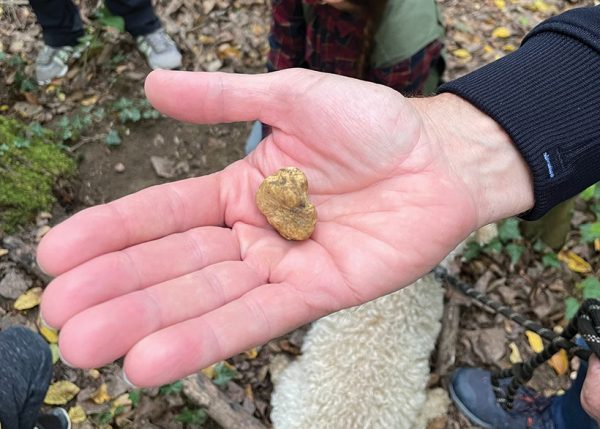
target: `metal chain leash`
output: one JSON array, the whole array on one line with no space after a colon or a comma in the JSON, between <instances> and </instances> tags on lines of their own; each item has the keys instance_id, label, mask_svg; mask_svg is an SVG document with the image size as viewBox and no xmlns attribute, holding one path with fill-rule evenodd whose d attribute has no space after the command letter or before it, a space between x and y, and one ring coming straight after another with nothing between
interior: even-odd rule
<instances>
[{"instance_id":1,"label":"metal chain leash","mask_svg":"<svg viewBox=\"0 0 600 429\"><path fill-rule=\"evenodd\" d=\"M536 333L549 342L543 350L527 361L515 364L510 368L493 372L491 381L498 403L506 410L512 409L513 401L519 387L528 382L532 377L535 370L561 349L565 349L570 357L574 355L587 361L592 352L600 358L600 299L588 299L584 301L575 315L560 335L534 322L515 312L509 307L484 295L469 284L448 273L444 267L438 265L432 272L440 282L449 284L471 298L478 301L487 307L526 328ZM589 346L589 350L583 348L571 341L579 333ZM511 378L506 391L500 386L499 380Z\"/></svg>"}]
</instances>

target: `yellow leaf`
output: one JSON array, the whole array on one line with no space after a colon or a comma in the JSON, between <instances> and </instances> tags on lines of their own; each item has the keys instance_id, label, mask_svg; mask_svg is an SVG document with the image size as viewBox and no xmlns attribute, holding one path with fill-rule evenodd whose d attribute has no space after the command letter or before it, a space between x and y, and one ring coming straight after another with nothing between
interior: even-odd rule
<instances>
[{"instance_id":1,"label":"yellow leaf","mask_svg":"<svg viewBox=\"0 0 600 429\"><path fill-rule=\"evenodd\" d=\"M102 404L112 399L108 393L107 383L104 383L99 386L99 388L91 395L91 399L97 404Z\"/></svg>"},{"instance_id":2,"label":"yellow leaf","mask_svg":"<svg viewBox=\"0 0 600 429\"><path fill-rule=\"evenodd\" d=\"M506 5L505 0L495 0L495 2L494 2L497 8L502 10L505 9Z\"/></svg>"},{"instance_id":3,"label":"yellow leaf","mask_svg":"<svg viewBox=\"0 0 600 429\"><path fill-rule=\"evenodd\" d=\"M68 412L68 414L72 423L82 423L86 421L87 420L87 416L85 410L80 406L74 406L76 407L71 407Z\"/></svg>"},{"instance_id":4,"label":"yellow leaf","mask_svg":"<svg viewBox=\"0 0 600 429\"><path fill-rule=\"evenodd\" d=\"M38 328L38 329L41 335L45 338L48 343L53 344L57 344L58 342L58 331L40 324L39 323Z\"/></svg>"},{"instance_id":5,"label":"yellow leaf","mask_svg":"<svg viewBox=\"0 0 600 429\"><path fill-rule=\"evenodd\" d=\"M503 46L503 50L506 52L512 52L516 50L516 48L515 46L511 44L508 44Z\"/></svg>"},{"instance_id":6,"label":"yellow leaf","mask_svg":"<svg viewBox=\"0 0 600 429\"><path fill-rule=\"evenodd\" d=\"M589 263L575 253L571 251L560 251L557 256L559 260L567 264L568 268L572 271L579 273L587 273L591 272L591 267Z\"/></svg>"},{"instance_id":7,"label":"yellow leaf","mask_svg":"<svg viewBox=\"0 0 600 429\"><path fill-rule=\"evenodd\" d=\"M529 344L533 351L537 353L541 352L542 351L544 347L542 339L538 334L532 331L526 329L525 333L528 339Z\"/></svg>"},{"instance_id":8,"label":"yellow leaf","mask_svg":"<svg viewBox=\"0 0 600 429\"><path fill-rule=\"evenodd\" d=\"M111 407L111 412L114 416L116 410L120 407L124 410L126 410L131 409L132 405L132 402L130 398L128 393L125 393L120 396L113 401Z\"/></svg>"},{"instance_id":9,"label":"yellow leaf","mask_svg":"<svg viewBox=\"0 0 600 429\"><path fill-rule=\"evenodd\" d=\"M566 351L562 349L555 354L548 360L548 364L553 368L558 375L563 375L568 371L569 367L569 363Z\"/></svg>"},{"instance_id":10,"label":"yellow leaf","mask_svg":"<svg viewBox=\"0 0 600 429\"><path fill-rule=\"evenodd\" d=\"M207 378L212 379L215 377L215 370L214 366L216 365L212 365L208 367L201 370L201 373L205 375Z\"/></svg>"},{"instance_id":11,"label":"yellow leaf","mask_svg":"<svg viewBox=\"0 0 600 429\"><path fill-rule=\"evenodd\" d=\"M8 110L9 110L10 107L7 105L0 105L0 111L5 112Z\"/></svg>"},{"instance_id":12,"label":"yellow leaf","mask_svg":"<svg viewBox=\"0 0 600 429\"><path fill-rule=\"evenodd\" d=\"M99 96L100 95L96 94L82 100L81 103L83 106L88 107L95 104L98 100Z\"/></svg>"},{"instance_id":13,"label":"yellow leaf","mask_svg":"<svg viewBox=\"0 0 600 429\"><path fill-rule=\"evenodd\" d=\"M551 7L542 0L535 0L534 5L534 7L537 11L542 12L547 12L549 9Z\"/></svg>"},{"instance_id":14,"label":"yellow leaf","mask_svg":"<svg viewBox=\"0 0 600 429\"><path fill-rule=\"evenodd\" d=\"M44 400L44 403L48 405L64 405L72 399L79 393L80 389L79 387L70 381L63 380L57 382L53 384L49 387Z\"/></svg>"},{"instance_id":15,"label":"yellow leaf","mask_svg":"<svg viewBox=\"0 0 600 429\"><path fill-rule=\"evenodd\" d=\"M493 52L494 50L494 49L491 45L487 44L483 47L484 52L488 54Z\"/></svg>"},{"instance_id":16,"label":"yellow leaf","mask_svg":"<svg viewBox=\"0 0 600 429\"><path fill-rule=\"evenodd\" d=\"M511 352L509 358L510 362L513 364L522 362L522 358L518 348L516 344L512 342L508 345L511 350Z\"/></svg>"},{"instance_id":17,"label":"yellow leaf","mask_svg":"<svg viewBox=\"0 0 600 429\"><path fill-rule=\"evenodd\" d=\"M598 238L594 240L594 247L595 251L600 252L600 238Z\"/></svg>"},{"instance_id":18,"label":"yellow leaf","mask_svg":"<svg viewBox=\"0 0 600 429\"><path fill-rule=\"evenodd\" d=\"M198 39L200 43L206 45L210 44L214 44L216 40L215 39L214 37L202 34L198 36Z\"/></svg>"},{"instance_id":19,"label":"yellow leaf","mask_svg":"<svg viewBox=\"0 0 600 429\"><path fill-rule=\"evenodd\" d=\"M7 255L10 252L6 249L0 248L0 257Z\"/></svg>"},{"instance_id":20,"label":"yellow leaf","mask_svg":"<svg viewBox=\"0 0 600 429\"><path fill-rule=\"evenodd\" d=\"M250 359L254 359L257 357L258 353L257 348L255 347L251 349L244 352L245 355Z\"/></svg>"},{"instance_id":21,"label":"yellow leaf","mask_svg":"<svg viewBox=\"0 0 600 429\"><path fill-rule=\"evenodd\" d=\"M452 54L456 57L462 59L469 59L472 57L471 56L470 52L465 49L461 48L453 51Z\"/></svg>"},{"instance_id":22,"label":"yellow leaf","mask_svg":"<svg viewBox=\"0 0 600 429\"><path fill-rule=\"evenodd\" d=\"M41 301L42 291L42 287L37 287L30 289L18 297L14 304L14 308L17 310L25 310L33 308L39 305Z\"/></svg>"},{"instance_id":23,"label":"yellow leaf","mask_svg":"<svg viewBox=\"0 0 600 429\"><path fill-rule=\"evenodd\" d=\"M66 95L64 93L60 92L57 95L58 100L62 102L64 102L66 99Z\"/></svg>"},{"instance_id":24,"label":"yellow leaf","mask_svg":"<svg viewBox=\"0 0 600 429\"><path fill-rule=\"evenodd\" d=\"M492 32L492 37L495 38L507 38L511 36L511 32L508 28L504 27L496 27Z\"/></svg>"}]
</instances>

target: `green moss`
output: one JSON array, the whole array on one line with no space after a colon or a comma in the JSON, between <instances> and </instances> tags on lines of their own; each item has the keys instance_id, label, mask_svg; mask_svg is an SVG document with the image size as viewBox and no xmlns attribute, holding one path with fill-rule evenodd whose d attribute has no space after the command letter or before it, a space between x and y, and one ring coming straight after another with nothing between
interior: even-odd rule
<instances>
[{"instance_id":1,"label":"green moss","mask_svg":"<svg viewBox=\"0 0 600 429\"><path fill-rule=\"evenodd\" d=\"M52 205L55 201L52 190L57 179L71 177L75 171L75 162L57 144L53 133L37 124L26 125L14 119L0 116L0 231L10 233L19 225L32 221L39 212L50 210Z\"/></svg>"}]
</instances>

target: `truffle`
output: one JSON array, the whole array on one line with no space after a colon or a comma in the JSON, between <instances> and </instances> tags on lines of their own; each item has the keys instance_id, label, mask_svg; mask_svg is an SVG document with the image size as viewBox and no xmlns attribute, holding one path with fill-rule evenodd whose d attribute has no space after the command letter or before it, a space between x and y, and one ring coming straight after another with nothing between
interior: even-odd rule
<instances>
[{"instance_id":1,"label":"truffle","mask_svg":"<svg viewBox=\"0 0 600 429\"><path fill-rule=\"evenodd\" d=\"M289 240L307 240L314 231L317 216L315 207L308 198L308 183L306 177L302 171L295 167L287 167L279 170L274 174L266 178L259 187L256 196L256 203L258 208L265 216L270 225L274 227L281 236Z\"/></svg>"}]
</instances>

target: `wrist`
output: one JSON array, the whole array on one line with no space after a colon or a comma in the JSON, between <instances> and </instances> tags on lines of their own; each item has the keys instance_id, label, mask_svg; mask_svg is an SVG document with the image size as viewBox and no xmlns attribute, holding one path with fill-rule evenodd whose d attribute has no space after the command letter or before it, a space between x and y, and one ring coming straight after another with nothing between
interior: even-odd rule
<instances>
[{"instance_id":1,"label":"wrist","mask_svg":"<svg viewBox=\"0 0 600 429\"><path fill-rule=\"evenodd\" d=\"M534 206L533 184L529 167L509 136L497 122L465 100L453 94L445 93L434 97L410 100L419 112L424 122L425 135L439 151L442 161L448 165L450 172L463 182L472 199L477 212L477 221L480 226L530 210Z\"/></svg>"}]
</instances>

